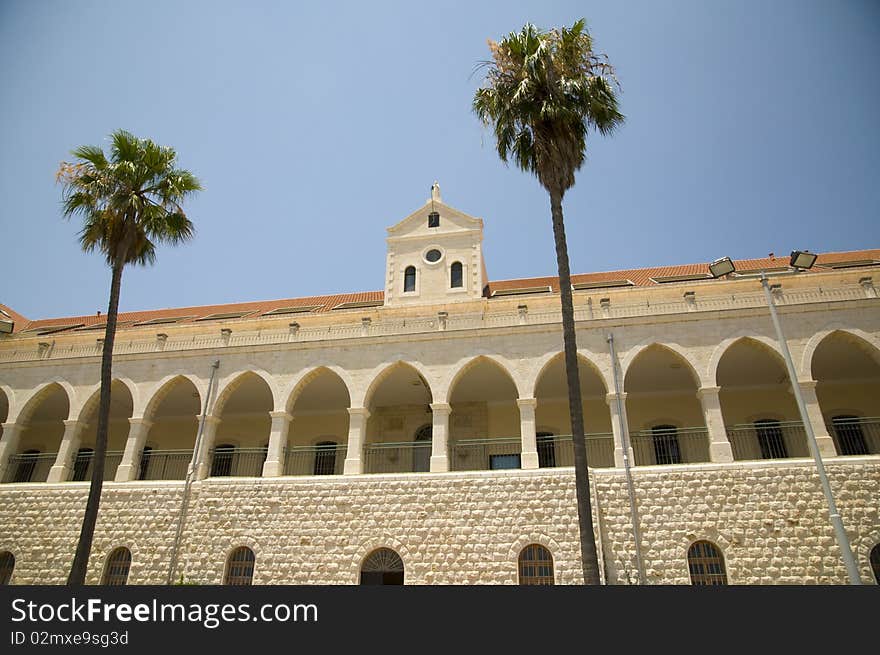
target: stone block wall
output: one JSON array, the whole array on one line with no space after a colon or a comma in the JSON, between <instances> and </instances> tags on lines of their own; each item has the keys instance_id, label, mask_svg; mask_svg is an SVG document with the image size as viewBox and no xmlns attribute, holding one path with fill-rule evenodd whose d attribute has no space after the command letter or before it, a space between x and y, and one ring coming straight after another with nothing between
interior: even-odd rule
<instances>
[{"instance_id":1,"label":"stone block wall","mask_svg":"<svg viewBox=\"0 0 880 655\"><path fill-rule=\"evenodd\" d=\"M254 584L354 584L358 579L360 563L376 547L394 548L403 560L408 584L517 584L517 553L528 543L543 543L553 554L557 584L573 584L581 581L573 469L552 470L263 479L212 479L194 484L180 552L180 575L189 583L222 584L227 554L244 544L256 552ZM652 467L633 470L647 580L652 584L689 584L686 553L693 540L709 539L722 548L730 584L840 584L847 581L812 461ZM7 485L0 489L0 550L10 549L17 559L12 584L64 584L72 558L87 492L87 483ZM130 584L164 584L182 499L183 482L106 483L90 566L89 582L99 583L107 556L118 546L132 550ZM828 463L829 477L866 583L873 582L867 554L880 540L880 456ZM623 470L593 471L594 508L607 580L618 585L637 580L627 489Z\"/></svg>"}]
</instances>

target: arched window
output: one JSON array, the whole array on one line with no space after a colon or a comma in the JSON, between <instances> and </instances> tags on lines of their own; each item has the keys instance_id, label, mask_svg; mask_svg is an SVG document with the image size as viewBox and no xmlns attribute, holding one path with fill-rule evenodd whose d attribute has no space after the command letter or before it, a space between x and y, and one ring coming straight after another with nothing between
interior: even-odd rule
<instances>
[{"instance_id":1,"label":"arched window","mask_svg":"<svg viewBox=\"0 0 880 655\"><path fill-rule=\"evenodd\" d=\"M414 292L416 283L416 270L414 266L409 266L405 268L404 281L404 292Z\"/></svg>"},{"instance_id":2,"label":"arched window","mask_svg":"<svg viewBox=\"0 0 880 655\"><path fill-rule=\"evenodd\" d=\"M787 458L788 454L781 426L779 421L774 419L762 419L754 422L757 438L763 459L768 459Z\"/></svg>"},{"instance_id":3,"label":"arched window","mask_svg":"<svg viewBox=\"0 0 880 655\"><path fill-rule=\"evenodd\" d=\"M242 586L252 585L254 570L255 556L252 550L248 547L242 546L234 550L229 556L227 562L227 567L224 584Z\"/></svg>"},{"instance_id":4,"label":"arched window","mask_svg":"<svg viewBox=\"0 0 880 655\"><path fill-rule=\"evenodd\" d=\"M670 425L657 425L652 428L652 432L654 451L656 464L678 464L682 462L681 453L679 445L676 426Z\"/></svg>"},{"instance_id":5,"label":"arched window","mask_svg":"<svg viewBox=\"0 0 880 655\"><path fill-rule=\"evenodd\" d=\"M388 548L380 548L369 554L361 566L360 585L404 585L404 566L402 560L396 552Z\"/></svg>"},{"instance_id":6,"label":"arched window","mask_svg":"<svg viewBox=\"0 0 880 655\"><path fill-rule=\"evenodd\" d=\"M727 585L727 579L723 557L719 549L709 541L696 541L688 550L687 557L692 585Z\"/></svg>"},{"instance_id":7,"label":"arched window","mask_svg":"<svg viewBox=\"0 0 880 655\"><path fill-rule=\"evenodd\" d=\"M451 288L459 288L463 287L463 268L461 262L454 262L451 267L451 275L450 284Z\"/></svg>"},{"instance_id":8,"label":"arched window","mask_svg":"<svg viewBox=\"0 0 880 655\"><path fill-rule=\"evenodd\" d=\"M114 586L126 585L131 563L131 554L128 548L124 547L119 547L112 551L108 559L102 582L103 585Z\"/></svg>"},{"instance_id":9,"label":"arched window","mask_svg":"<svg viewBox=\"0 0 880 655\"><path fill-rule=\"evenodd\" d=\"M877 584L880 584L880 544L876 544L872 549L870 555L870 562L871 568Z\"/></svg>"},{"instance_id":10,"label":"arched window","mask_svg":"<svg viewBox=\"0 0 880 655\"><path fill-rule=\"evenodd\" d=\"M219 477L230 476L232 471L232 463L235 447L231 444L221 444L214 449L211 471L211 477Z\"/></svg>"},{"instance_id":11,"label":"arched window","mask_svg":"<svg viewBox=\"0 0 880 655\"><path fill-rule=\"evenodd\" d=\"M840 415L832 418L832 423L838 444L838 449L841 455L867 455L869 452L860 421L859 417L851 415Z\"/></svg>"},{"instance_id":12,"label":"arched window","mask_svg":"<svg viewBox=\"0 0 880 655\"><path fill-rule=\"evenodd\" d=\"M519 585L554 585L554 578L553 559L549 550L540 544L531 544L522 549L519 555Z\"/></svg>"},{"instance_id":13,"label":"arched window","mask_svg":"<svg viewBox=\"0 0 880 655\"><path fill-rule=\"evenodd\" d=\"M138 480L144 480L148 479L148 474L150 462L151 452L153 448L149 446L145 446L142 451L139 467Z\"/></svg>"},{"instance_id":14,"label":"arched window","mask_svg":"<svg viewBox=\"0 0 880 655\"><path fill-rule=\"evenodd\" d=\"M35 449L30 449L25 451L20 455L13 480L13 482L30 482L35 470L40 451Z\"/></svg>"},{"instance_id":15,"label":"arched window","mask_svg":"<svg viewBox=\"0 0 880 655\"><path fill-rule=\"evenodd\" d=\"M552 468L556 466L556 453L554 436L552 432L537 432L536 435L537 450L540 468Z\"/></svg>"},{"instance_id":16,"label":"arched window","mask_svg":"<svg viewBox=\"0 0 880 655\"><path fill-rule=\"evenodd\" d=\"M9 585L13 572L15 564L15 557L10 551L3 551L0 555L0 585Z\"/></svg>"},{"instance_id":17,"label":"arched window","mask_svg":"<svg viewBox=\"0 0 880 655\"><path fill-rule=\"evenodd\" d=\"M74 462L73 470L71 478L72 481L85 481L93 460L94 452L93 448L80 448L77 452Z\"/></svg>"},{"instance_id":18,"label":"arched window","mask_svg":"<svg viewBox=\"0 0 880 655\"><path fill-rule=\"evenodd\" d=\"M337 443L330 441L324 441L316 444L316 448L313 472L314 475L333 475L336 471L336 465Z\"/></svg>"}]
</instances>

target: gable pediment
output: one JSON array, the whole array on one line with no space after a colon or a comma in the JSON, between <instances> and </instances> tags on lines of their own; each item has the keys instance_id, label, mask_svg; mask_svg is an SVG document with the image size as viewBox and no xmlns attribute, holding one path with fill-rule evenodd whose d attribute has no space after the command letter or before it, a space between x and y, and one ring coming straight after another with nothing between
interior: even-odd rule
<instances>
[{"instance_id":1,"label":"gable pediment","mask_svg":"<svg viewBox=\"0 0 880 655\"><path fill-rule=\"evenodd\" d=\"M470 232L482 232L483 224L481 219L473 217L438 200L429 200L421 207L393 226L387 229L388 241L425 237L433 237ZM428 228L428 214L433 211L437 212L440 216L440 225L435 228Z\"/></svg>"}]
</instances>

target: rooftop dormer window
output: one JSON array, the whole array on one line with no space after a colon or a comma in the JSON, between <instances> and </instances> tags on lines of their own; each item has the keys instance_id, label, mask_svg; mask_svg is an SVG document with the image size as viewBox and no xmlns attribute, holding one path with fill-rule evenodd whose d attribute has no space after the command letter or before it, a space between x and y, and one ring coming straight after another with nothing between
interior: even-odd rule
<instances>
[{"instance_id":1,"label":"rooftop dormer window","mask_svg":"<svg viewBox=\"0 0 880 655\"><path fill-rule=\"evenodd\" d=\"M435 228L439 227L440 221L440 216L438 212L433 211L428 214L428 228Z\"/></svg>"}]
</instances>

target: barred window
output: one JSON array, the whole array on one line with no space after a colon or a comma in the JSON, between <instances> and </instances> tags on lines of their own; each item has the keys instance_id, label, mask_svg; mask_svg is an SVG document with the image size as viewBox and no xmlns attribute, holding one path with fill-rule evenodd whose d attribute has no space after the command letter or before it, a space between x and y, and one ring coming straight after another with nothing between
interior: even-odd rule
<instances>
[{"instance_id":1,"label":"barred window","mask_svg":"<svg viewBox=\"0 0 880 655\"><path fill-rule=\"evenodd\" d=\"M324 441L316 444L315 456L313 470L313 475L332 475L336 473L337 443L330 441Z\"/></svg>"},{"instance_id":2,"label":"barred window","mask_svg":"<svg viewBox=\"0 0 880 655\"><path fill-rule=\"evenodd\" d=\"M94 457L94 449L86 447L88 448L80 448L77 452L74 461L73 471L71 479L73 481L85 481Z\"/></svg>"},{"instance_id":3,"label":"barred window","mask_svg":"<svg viewBox=\"0 0 880 655\"><path fill-rule=\"evenodd\" d=\"M553 559L550 551L542 545L536 544L530 544L521 551L519 557L519 585L554 585Z\"/></svg>"},{"instance_id":4,"label":"barred window","mask_svg":"<svg viewBox=\"0 0 880 655\"><path fill-rule=\"evenodd\" d=\"M254 571L255 557L253 552L250 548L242 546L234 550L229 556L227 563L227 569L224 584L229 585L243 586L252 585Z\"/></svg>"},{"instance_id":5,"label":"barred window","mask_svg":"<svg viewBox=\"0 0 880 655\"><path fill-rule=\"evenodd\" d=\"M131 554L128 548L124 547L119 547L112 551L108 559L102 582L103 585L114 586L126 585L131 563Z\"/></svg>"},{"instance_id":6,"label":"barred window","mask_svg":"<svg viewBox=\"0 0 880 655\"><path fill-rule=\"evenodd\" d=\"M865 455L869 454L867 443L863 432L860 418L853 415L841 415L832 417L832 422L837 439L838 450L841 455Z\"/></svg>"},{"instance_id":7,"label":"barred window","mask_svg":"<svg viewBox=\"0 0 880 655\"><path fill-rule=\"evenodd\" d=\"M656 464L661 465L682 463L681 453L678 438L676 425L657 425L652 428L652 432L654 451Z\"/></svg>"},{"instance_id":8,"label":"barred window","mask_svg":"<svg viewBox=\"0 0 880 655\"><path fill-rule=\"evenodd\" d=\"M779 459L788 457L787 449L782 429L778 420L772 419L762 419L754 422L756 434L763 459Z\"/></svg>"},{"instance_id":9,"label":"barred window","mask_svg":"<svg viewBox=\"0 0 880 655\"><path fill-rule=\"evenodd\" d=\"M552 468L556 466L556 450L554 436L552 432L536 432L536 442L540 468Z\"/></svg>"},{"instance_id":10,"label":"barred window","mask_svg":"<svg viewBox=\"0 0 880 655\"><path fill-rule=\"evenodd\" d=\"M18 464L14 475L13 482L30 482L35 470L39 455L41 454L41 451L34 449L30 449L24 451L19 458Z\"/></svg>"},{"instance_id":11,"label":"barred window","mask_svg":"<svg viewBox=\"0 0 880 655\"><path fill-rule=\"evenodd\" d=\"M400 557L395 551L388 548L379 548L370 553L364 561L361 567L360 580L360 585L404 585L404 564Z\"/></svg>"},{"instance_id":12,"label":"barred window","mask_svg":"<svg viewBox=\"0 0 880 655\"><path fill-rule=\"evenodd\" d=\"M723 557L717 546L707 541L696 541L688 550L687 557L692 585L727 585L727 578Z\"/></svg>"},{"instance_id":13,"label":"barred window","mask_svg":"<svg viewBox=\"0 0 880 655\"><path fill-rule=\"evenodd\" d=\"M876 544L872 549L870 555L870 560L871 568L877 584L880 584L880 544Z\"/></svg>"},{"instance_id":14,"label":"barred window","mask_svg":"<svg viewBox=\"0 0 880 655\"><path fill-rule=\"evenodd\" d=\"M139 467L138 480L144 480L148 479L151 454L153 448L149 446L145 446L142 451Z\"/></svg>"},{"instance_id":15,"label":"barred window","mask_svg":"<svg viewBox=\"0 0 880 655\"><path fill-rule=\"evenodd\" d=\"M6 585L10 583L15 564L15 557L10 551L4 551L0 553L0 585Z\"/></svg>"},{"instance_id":16,"label":"barred window","mask_svg":"<svg viewBox=\"0 0 880 655\"><path fill-rule=\"evenodd\" d=\"M232 471L233 458L235 453L235 446L231 444L220 444L214 450L210 477L226 477L231 475Z\"/></svg>"}]
</instances>

